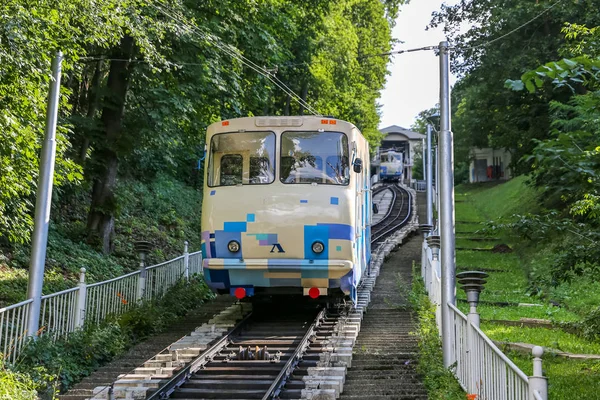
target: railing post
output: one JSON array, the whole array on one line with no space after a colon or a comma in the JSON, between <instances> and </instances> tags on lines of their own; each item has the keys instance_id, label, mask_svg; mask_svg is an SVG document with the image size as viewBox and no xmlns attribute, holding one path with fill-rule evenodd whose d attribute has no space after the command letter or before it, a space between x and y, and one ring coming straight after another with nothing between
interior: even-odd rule
<instances>
[{"instance_id":1,"label":"railing post","mask_svg":"<svg viewBox=\"0 0 600 400\"><path fill-rule=\"evenodd\" d=\"M85 322L85 317L87 294L87 286L85 281L85 277L86 269L81 267L80 272L80 277L78 285L78 294L75 312L75 328L82 328Z\"/></svg>"},{"instance_id":2,"label":"railing post","mask_svg":"<svg viewBox=\"0 0 600 400\"><path fill-rule=\"evenodd\" d=\"M547 378L543 376L542 364L543 348L539 346L535 346L532 350L533 357L533 375L529 377L529 400L538 400L535 396L536 391L539 395L539 399L544 400L548 400L548 389Z\"/></svg>"},{"instance_id":3,"label":"railing post","mask_svg":"<svg viewBox=\"0 0 600 400\"><path fill-rule=\"evenodd\" d=\"M184 244L184 257L185 278L189 283L189 256L188 245L189 245L188 241L185 241Z\"/></svg>"},{"instance_id":4,"label":"railing post","mask_svg":"<svg viewBox=\"0 0 600 400\"><path fill-rule=\"evenodd\" d=\"M134 247L138 254L140 258L140 272L138 280L137 292L136 299L138 302L142 300L144 296L146 288L146 282L147 270L145 264L146 255L151 251L152 246L150 242L144 241L138 241L134 243Z\"/></svg>"},{"instance_id":5,"label":"railing post","mask_svg":"<svg viewBox=\"0 0 600 400\"><path fill-rule=\"evenodd\" d=\"M146 279L147 271L143 261L142 260L140 268L140 272L138 280L137 291L136 299L138 302L142 301L144 295L146 284Z\"/></svg>"},{"instance_id":6,"label":"railing post","mask_svg":"<svg viewBox=\"0 0 600 400\"><path fill-rule=\"evenodd\" d=\"M466 366L468 369L468 388L471 394L478 394L478 384L480 381L480 370L477 366L479 359L479 355L476 350L477 348L475 341L477 334L474 329L480 327L480 316L477 311L480 294L484 287L488 274L480 271L466 271L456 274L459 283L466 294L470 306L470 310L467 319L466 339L468 364Z\"/></svg>"}]
</instances>

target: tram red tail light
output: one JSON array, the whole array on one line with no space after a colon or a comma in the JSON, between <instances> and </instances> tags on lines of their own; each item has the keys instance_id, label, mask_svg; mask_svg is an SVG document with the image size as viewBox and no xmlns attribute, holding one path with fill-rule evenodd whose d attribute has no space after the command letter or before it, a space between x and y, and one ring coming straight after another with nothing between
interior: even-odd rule
<instances>
[{"instance_id":1,"label":"tram red tail light","mask_svg":"<svg viewBox=\"0 0 600 400\"><path fill-rule=\"evenodd\" d=\"M236 288L234 292L234 296L238 299L242 299L246 296L246 292L245 288L239 287L237 288Z\"/></svg>"},{"instance_id":2,"label":"tram red tail light","mask_svg":"<svg viewBox=\"0 0 600 400\"><path fill-rule=\"evenodd\" d=\"M313 287L309 289L308 293L309 297L310 297L314 299L318 298L320 295L320 289L316 287Z\"/></svg>"}]
</instances>

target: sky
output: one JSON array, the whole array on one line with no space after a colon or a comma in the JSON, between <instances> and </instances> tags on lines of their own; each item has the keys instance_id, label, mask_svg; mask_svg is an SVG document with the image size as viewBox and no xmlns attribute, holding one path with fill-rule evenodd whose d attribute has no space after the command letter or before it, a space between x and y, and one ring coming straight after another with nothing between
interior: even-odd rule
<instances>
[{"instance_id":1,"label":"sky","mask_svg":"<svg viewBox=\"0 0 600 400\"><path fill-rule=\"evenodd\" d=\"M400 54L393 56L388 68L391 74L387 78L387 83L378 102L381 106L382 117L379 127L380 129L393 125L410 128L419 112L432 107L439 102L439 61L433 50ZM401 10L392 33L394 38L405 42L396 44L393 50L409 49L433 45L437 46L440 41L446 40L441 27L435 29L425 30L431 19L431 13L440 9L442 0L413 0L409 4L401 6ZM446 4L455 4L457 1L447 1ZM451 86L455 81L455 77L451 76Z\"/></svg>"}]
</instances>

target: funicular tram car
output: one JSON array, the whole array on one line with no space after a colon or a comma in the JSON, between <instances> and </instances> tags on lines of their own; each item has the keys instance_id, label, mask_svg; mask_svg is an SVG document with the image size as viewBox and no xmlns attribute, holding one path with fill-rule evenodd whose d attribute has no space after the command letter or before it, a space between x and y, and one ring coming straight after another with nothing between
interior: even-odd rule
<instances>
[{"instance_id":1,"label":"funicular tram car","mask_svg":"<svg viewBox=\"0 0 600 400\"><path fill-rule=\"evenodd\" d=\"M327 301L348 296L356 303L358 284L370 260L371 195L369 173L369 150L367 141L353 124L336 119L310 116L295 117L257 117L233 119L212 124L208 128L206 138L207 148L202 216L202 232L203 270L207 284L217 293L228 293L239 298L255 296L302 295Z\"/></svg>"},{"instance_id":2,"label":"funicular tram car","mask_svg":"<svg viewBox=\"0 0 600 400\"><path fill-rule=\"evenodd\" d=\"M380 153L380 181L393 181L397 182L402 178L402 174L404 166L403 163L403 154L392 149L390 150L385 150Z\"/></svg>"}]
</instances>

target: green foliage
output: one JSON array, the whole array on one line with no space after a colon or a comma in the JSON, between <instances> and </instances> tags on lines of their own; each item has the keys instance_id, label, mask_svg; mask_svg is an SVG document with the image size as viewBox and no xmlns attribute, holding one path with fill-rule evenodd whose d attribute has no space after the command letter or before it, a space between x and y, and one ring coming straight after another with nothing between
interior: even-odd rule
<instances>
[{"instance_id":1,"label":"green foliage","mask_svg":"<svg viewBox=\"0 0 600 400\"><path fill-rule=\"evenodd\" d=\"M465 397L465 393L460 386L457 380L449 369L444 368L442 358L441 341L439 336L435 318L435 307L430 302L425 290L423 282L418 278L413 281L412 289L409 298L418 318L418 329L417 333L419 346L419 362L417 370L424 378L424 383L428 393L428 398L435 400L463 400ZM412 276L419 277L419 273L415 271Z\"/></svg>"},{"instance_id":2,"label":"green foliage","mask_svg":"<svg viewBox=\"0 0 600 400\"><path fill-rule=\"evenodd\" d=\"M8 369L0 359L0 400L37 400L37 394L35 388L35 384L27 374L21 374Z\"/></svg>"},{"instance_id":3,"label":"green foliage","mask_svg":"<svg viewBox=\"0 0 600 400\"><path fill-rule=\"evenodd\" d=\"M19 357L15 367L17 371L28 374L36 384L38 391L42 397L51 397L56 390L67 389L102 365L111 360L117 355L123 353L132 343L119 325L114 322L109 322L97 327L92 327L72 333L66 338L55 340L49 336L42 336L37 341L26 346Z\"/></svg>"},{"instance_id":4,"label":"green foliage","mask_svg":"<svg viewBox=\"0 0 600 400\"><path fill-rule=\"evenodd\" d=\"M192 277L189 283L182 280L169 290L164 297L158 300L134 306L131 310L117 318L108 321L98 326L89 326L66 337L55 340L48 336L43 336L26 346L18 359L14 369L27 378L30 387L34 386L43 398L50 398L57 392L65 392L81 379L124 352L134 344L154 334L164 331L181 317L213 296L201 277Z\"/></svg>"},{"instance_id":5,"label":"green foliage","mask_svg":"<svg viewBox=\"0 0 600 400\"><path fill-rule=\"evenodd\" d=\"M558 3L547 0L533 2L522 0L492 0L476 1L463 0L454 5L443 5L441 10L433 15L431 26L443 26L450 40L456 47L456 52L452 59L452 68L461 75L452 93L453 115L453 129L455 136L456 163L465 162L471 147L484 147L505 148L511 152L513 171L526 173L530 168L526 158L537 144L536 140L545 140L549 137L551 120L549 105L551 101L566 102L572 94L567 85L553 89L543 83L546 79L538 74L550 71L545 67L532 72L529 80L513 83L518 87L533 87L539 85L545 89L534 92L506 90L503 84L507 78L514 78L522 75L523 71L534 70L540 65L540 59L545 61L574 57L575 53L566 50L576 47L572 40L590 37L577 30L575 24L565 26L565 21L588 26L600 25L598 14L593 11L598 6L593 2L579 2L575 5L570 1ZM578 56L592 54L587 52L593 46L580 46ZM560 68L569 68L566 62L557 62ZM560 76L564 71L556 69L556 78L560 80ZM571 36L564 36L570 28Z\"/></svg>"}]
</instances>

